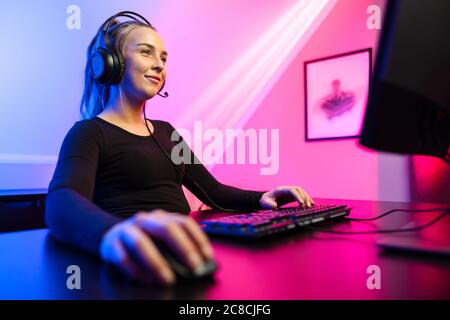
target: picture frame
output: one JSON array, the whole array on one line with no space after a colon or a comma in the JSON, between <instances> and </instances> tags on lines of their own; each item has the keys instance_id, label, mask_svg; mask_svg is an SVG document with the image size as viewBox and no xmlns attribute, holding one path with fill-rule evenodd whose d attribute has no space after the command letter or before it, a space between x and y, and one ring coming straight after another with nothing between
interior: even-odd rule
<instances>
[{"instance_id":1,"label":"picture frame","mask_svg":"<svg viewBox=\"0 0 450 320\"><path fill-rule=\"evenodd\" d=\"M372 76L372 48L365 48L360 50L329 56L304 62L305 141L344 139L355 138L359 137L363 123Z\"/></svg>"}]
</instances>

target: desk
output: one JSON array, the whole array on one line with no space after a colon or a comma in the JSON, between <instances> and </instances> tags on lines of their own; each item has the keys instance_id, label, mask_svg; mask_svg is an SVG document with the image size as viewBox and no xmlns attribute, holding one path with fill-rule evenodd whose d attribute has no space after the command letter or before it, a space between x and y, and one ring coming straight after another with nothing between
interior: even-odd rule
<instances>
[{"instance_id":1,"label":"desk","mask_svg":"<svg viewBox=\"0 0 450 320\"><path fill-rule=\"evenodd\" d=\"M10 190L0 190L0 202L14 202L35 201L40 201L45 200L47 193L47 189L12 189Z\"/></svg>"},{"instance_id":2,"label":"desk","mask_svg":"<svg viewBox=\"0 0 450 320\"><path fill-rule=\"evenodd\" d=\"M46 227L44 219L45 204L45 200L47 193L47 189L16 189L12 190L0 190L0 232L17 231L21 230L34 229Z\"/></svg>"},{"instance_id":3,"label":"desk","mask_svg":"<svg viewBox=\"0 0 450 320\"><path fill-rule=\"evenodd\" d=\"M212 242L220 268L212 282L184 284L173 288L154 288L128 281L98 259L82 252L65 246L49 237L47 228L31 231L12 232L0 234L0 299L450 299L450 259L407 254L396 254L383 251L374 245L375 241L382 236L377 234L344 236L314 231L303 230L258 243L245 243L213 238ZM344 203L353 207L351 217L370 217L395 208L423 209L449 206L442 204L412 204L404 203L326 199L315 199L317 203ZM325 226L337 230L365 230L377 227L400 227L412 220L426 223L438 213L423 213L417 214L397 213L375 222L366 223L345 221ZM66 286L66 267L74 264L81 268L81 290L68 290ZM381 269L381 289L368 290L366 283L369 276L366 272L368 265L378 265ZM449 233L450 219L447 217L431 227L426 231Z\"/></svg>"}]
</instances>

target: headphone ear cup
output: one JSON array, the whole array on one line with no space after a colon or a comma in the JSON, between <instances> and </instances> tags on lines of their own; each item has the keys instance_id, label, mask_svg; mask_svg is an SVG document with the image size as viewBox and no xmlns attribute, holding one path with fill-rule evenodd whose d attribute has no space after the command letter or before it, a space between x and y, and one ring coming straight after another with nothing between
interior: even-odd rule
<instances>
[{"instance_id":1,"label":"headphone ear cup","mask_svg":"<svg viewBox=\"0 0 450 320\"><path fill-rule=\"evenodd\" d=\"M121 54L113 49L113 43L109 46L105 43L105 39L106 35L104 31L101 31L97 38L96 44L94 49L91 55L91 73L94 79L98 81L100 84L105 85L117 84L121 81L124 71L124 60ZM112 46L112 49L108 48Z\"/></svg>"},{"instance_id":2,"label":"headphone ear cup","mask_svg":"<svg viewBox=\"0 0 450 320\"><path fill-rule=\"evenodd\" d=\"M123 75L124 71L124 61L122 56L105 48L97 48L91 56L91 73L95 80L97 80L100 84L107 85L115 84L119 83Z\"/></svg>"},{"instance_id":3,"label":"headphone ear cup","mask_svg":"<svg viewBox=\"0 0 450 320\"><path fill-rule=\"evenodd\" d=\"M106 83L111 76L114 64L113 58L109 51L109 50L100 47L95 50L91 56L91 73L93 77L97 81L102 84Z\"/></svg>"},{"instance_id":4,"label":"headphone ear cup","mask_svg":"<svg viewBox=\"0 0 450 320\"><path fill-rule=\"evenodd\" d=\"M105 84L119 84L124 74L125 62L120 52L118 52L114 50L110 52L112 58L113 64L110 80Z\"/></svg>"}]
</instances>

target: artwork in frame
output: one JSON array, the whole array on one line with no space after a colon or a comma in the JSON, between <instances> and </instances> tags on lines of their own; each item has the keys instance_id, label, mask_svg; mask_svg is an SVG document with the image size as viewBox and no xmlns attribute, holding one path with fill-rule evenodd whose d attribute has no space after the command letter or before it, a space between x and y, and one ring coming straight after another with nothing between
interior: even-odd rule
<instances>
[{"instance_id":1,"label":"artwork in frame","mask_svg":"<svg viewBox=\"0 0 450 320\"><path fill-rule=\"evenodd\" d=\"M304 62L305 110L305 141L354 138L359 137L363 121L368 97L372 74L372 48L364 49Z\"/></svg>"}]
</instances>

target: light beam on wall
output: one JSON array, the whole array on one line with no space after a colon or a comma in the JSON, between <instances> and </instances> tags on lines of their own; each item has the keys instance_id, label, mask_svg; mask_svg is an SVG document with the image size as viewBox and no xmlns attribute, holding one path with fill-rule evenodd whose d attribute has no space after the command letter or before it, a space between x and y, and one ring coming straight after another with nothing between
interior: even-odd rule
<instances>
[{"instance_id":1,"label":"light beam on wall","mask_svg":"<svg viewBox=\"0 0 450 320\"><path fill-rule=\"evenodd\" d=\"M203 128L217 128L223 132L227 129L237 129L242 128L261 103L268 93L303 47L322 21L335 5L338 0L303 0L296 3L245 50L243 54L210 86L204 90L204 94L199 97L175 123L178 128L192 128L194 121L199 120L203 121Z\"/></svg>"}]
</instances>

